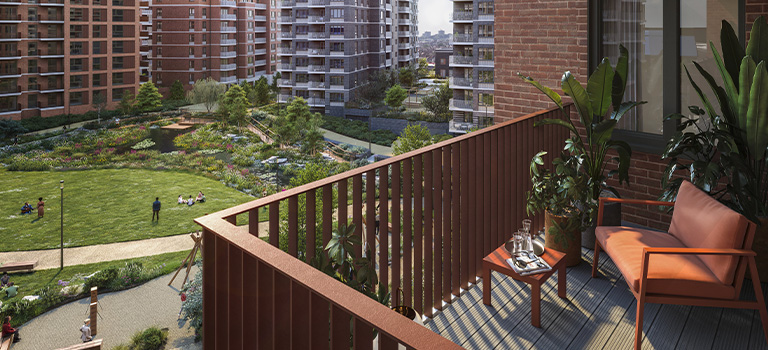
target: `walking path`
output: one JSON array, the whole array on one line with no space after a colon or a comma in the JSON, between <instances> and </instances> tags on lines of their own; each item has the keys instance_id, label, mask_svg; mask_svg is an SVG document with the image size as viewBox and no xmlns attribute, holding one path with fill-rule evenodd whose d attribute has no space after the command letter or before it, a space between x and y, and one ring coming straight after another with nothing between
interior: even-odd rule
<instances>
[{"instance_id":1,"label":"walking path","mask_svg":"<svg viewBox=\"0 0 768 350\"><path fill-rule=\"evenodd\" d=\"M320 128L320 130L324 135L325 138L331 140L345 143L356 146L367 148L369 147L369 142L360 140L343 135L324 129ZM391 147L379 145L372 143L371 145L373 153L381 155L392 156L393 152Z\"/></svg>"},{"instance_id":2,"label":"walking path","mask_svg":"<svg viewBox=\"0 0 768 350\"><path fill-rule=\"evenodd\" d=\"M194 242L187 234L173 236L134 241L69 248L64 248L64 265L68 266L134 258L192 249ZM0 253L0 263L37 260L36 270L55 268L60 266L60 249L50 249L47 250L4 252Z\"/></svg>"},{"instance_id":3,"label":"walking path","mask_svg":"<svg viewBox=\"0 0 768 350\"><path fill-rule=\"evenodd\" d=\"M201 343L194 343L194 334L184 321L177 319L181 304L178 288L182 282L177 279L172 287L167 285L173 274L168 274L131 289L118 292L104 294L99 296L100 314L98 321L98 334L94 337L104 339L104 348L108 349L122 343L128 343L134 333L152 326L169 329L169 341L165 349L202 349ZM81 343L79 329L87 315L89 297L57 308L38 316L19 328L23 340L13 345L14 350L56 349Z\"/></svg>"}]
</instances>

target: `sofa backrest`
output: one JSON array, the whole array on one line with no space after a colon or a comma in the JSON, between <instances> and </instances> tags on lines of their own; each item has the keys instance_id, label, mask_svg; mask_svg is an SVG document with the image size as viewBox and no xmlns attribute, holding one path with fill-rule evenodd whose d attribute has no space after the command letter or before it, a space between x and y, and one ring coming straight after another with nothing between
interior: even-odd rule
<instances>
[{"instance_id":1,"label":"sofa backrest","mask_svg":"<svg viewBox=\"0 0 768 350\"><path fill-rule=\"evenodd\" d=\"M707 194L688 181L683 181L679 189L675 205L669 232L689 248L748 249L752 247L744 247L744 242L748 221L745 217L729 208ZM729 285L733 284L738 258L731 256L707 255L699 256L703 262L723 284Z\"/></svg>"}]
</instances>

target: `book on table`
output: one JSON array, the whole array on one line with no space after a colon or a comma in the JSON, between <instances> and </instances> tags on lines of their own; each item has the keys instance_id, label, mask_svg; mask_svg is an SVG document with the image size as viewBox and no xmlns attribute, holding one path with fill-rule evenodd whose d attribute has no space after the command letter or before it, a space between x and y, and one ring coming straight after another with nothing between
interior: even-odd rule
<instances>
[{"instance_id":1,"label":"book on table","mask_svg":"<svg viewBox=\"0 0 768 350\"><path fill-rule=\"evenodd\" d=\"M552 269L550 265L545 260L531 252L519 252L512 255L512 257L506 260L510 267L519 275L523 276L545 272Z\"/></svg>"}]
</instances>

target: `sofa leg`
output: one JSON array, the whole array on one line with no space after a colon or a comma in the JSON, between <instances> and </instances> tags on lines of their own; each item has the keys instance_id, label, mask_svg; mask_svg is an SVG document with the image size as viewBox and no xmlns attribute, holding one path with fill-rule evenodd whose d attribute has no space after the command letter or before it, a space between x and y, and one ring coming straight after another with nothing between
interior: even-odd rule
<instances>
[{"instance_id":1,"label":"sofa leg","mask_svg":"<svg viewBox=\"0 0 768 350\"><path fill-rule=\"evenodd\" d=\"M637 300L636 324L635 335L634 350L641 350L642 336L643 324L644 302Z\"/></svg>"},{"instance_id":2,"label":"sofa leg","mask_svg":"<svg viewBox=\"0 0 768 350\"><path fill-rule=\"evenodd\" d=\"M592 279L597 277L597 266L599 257L600 247L600 246L597 240L595 242L595 247L593 257L592 270L591 275Z\"/></svg>"},{"instance_id":3,"label":"sofa leg","mask_svg":"<svg viewBox=\"0 0 768 350\"><path fill-rule=\"evenodd\" d=\"M750 275L752 279L753 286L758 306L758 312L759 312L766 342L768 343L768 310L767 310L756 266L755 258L751 255L748 262L750 269Z\"/></svg>"}]
</instances>

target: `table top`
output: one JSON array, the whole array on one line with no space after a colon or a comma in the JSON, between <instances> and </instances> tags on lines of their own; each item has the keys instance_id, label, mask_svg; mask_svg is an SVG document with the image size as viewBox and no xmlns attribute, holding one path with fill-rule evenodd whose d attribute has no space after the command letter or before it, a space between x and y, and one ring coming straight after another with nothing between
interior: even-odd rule
<instances>
[{"instance_id":1,"label":"table top","mask_svg":"<svg viewBox=\"0 0 768 350\"><path fill-rule=\"evenodd\" d=\"M551 276L556 271L559 264L564 262L564 258L566 254L549 248L547 248L541 257L552 267L552 270L540 273L523 276L518 275L507 263L506 259L511 258L511 254L506 249L503 244L484 258L483 262L491 265L492 269L496 271L501 272L513 278L522 279L542 280Z\"/></svg>"}]
</instances>

